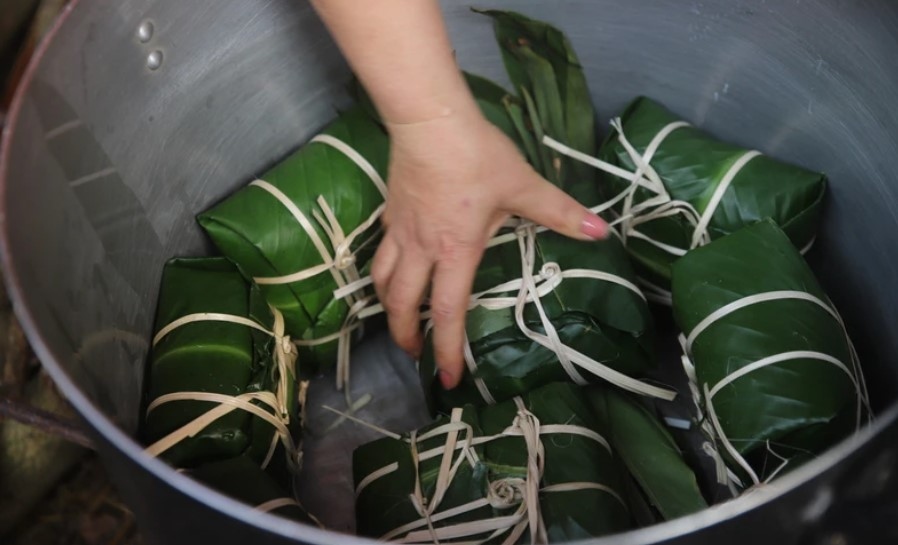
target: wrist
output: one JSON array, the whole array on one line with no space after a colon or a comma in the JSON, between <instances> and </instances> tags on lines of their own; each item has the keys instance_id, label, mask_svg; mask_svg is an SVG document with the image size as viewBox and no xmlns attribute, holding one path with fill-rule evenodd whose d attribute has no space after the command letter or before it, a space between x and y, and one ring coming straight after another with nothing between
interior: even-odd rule
<instances>
[{"instance_id":1,"label":"wrist","mask_svg":"<svg viewBox=\"0 0 898 545\"><path fill-rule=\"evenodd\" d=\"M400 93L395 93L387 99L375 100L385 125L390 130L404 126L423 124L449 118L468 118L474 115L480 115L479 108L460 71L456 71L441 78L434 78L422 81L420 85L412 84Z\"/></svg>"},{"instance_id":2,"label":"wrist","mask_svg":"<svg viewBox=\"0 0 898 545\"><path fill-rule=\"evenodd\" d=\"M489 123L483 115L473 98L468 103L462 102L446 102L434 103L435 108L425 113L430 114L412 118L409 111L402 117L403 121L385 120L384 125L395 145L405 148L410 145L417 148L423 145L431 145L435 142L442 142L464 140L473 140L483 127ZM425 114L424 110L414 113Z\"/></svg>"}]
</instances>

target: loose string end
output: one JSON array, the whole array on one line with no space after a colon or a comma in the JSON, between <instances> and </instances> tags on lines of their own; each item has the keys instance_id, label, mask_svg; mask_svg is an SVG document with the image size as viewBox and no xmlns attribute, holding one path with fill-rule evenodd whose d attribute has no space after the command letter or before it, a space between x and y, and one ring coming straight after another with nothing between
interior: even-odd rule
<instances>
[{"instance_id":1,"label":"loose string end","mask_svg":"<svg viewBox=\"0 0 898 545\"><path fill-rule=\"evenodd\" d=\"M348 413L336 409L327 405L322 405L321 407L326 410L336 414L348 420L372 430L377 432L387 437L397 440L402 440L402 436L371 423L358 418Z\"/></svg>"}]
</instances>

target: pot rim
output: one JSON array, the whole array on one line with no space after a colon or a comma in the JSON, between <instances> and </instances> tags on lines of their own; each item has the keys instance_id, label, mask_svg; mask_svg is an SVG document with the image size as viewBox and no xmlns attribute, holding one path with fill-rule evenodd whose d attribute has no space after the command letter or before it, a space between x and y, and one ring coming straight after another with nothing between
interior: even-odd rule
<instances>
[{"instance_id":1,"label":"pot rim","mask_svg":"<svg viewBox=\"0 0 898 545\"><path fill-rule=\"evenodd\" d=\"M34 52L15 92L0 135L0 266L13 309L29 342L42 365L72 405L98 434L142 468L188 497L243 523L288 539L298 539L314 545L333 545L335 538L343 543L359 545L379 542L373 539L326 530L298 523L272 514L258 511L248 505L224 495L178 472L163 461L148 455L136 440L116 426L80 389L62 367L59 360L42 339L39 326L20 293L20 281L16 274L8 236L9 228L6 215L8 174L12 141L17 120L27 91L44 58L54 43L54 38L80 4L80 0L70 0ZM670 540L736 518L778 498L821 475L850 457L852 453L898 421L898 401L879 414L875 422L789 474L752 492L693 514L647 527L609 536L572 542L594 545L609 545L646 544Z\"/></svg>"}]
</instances>

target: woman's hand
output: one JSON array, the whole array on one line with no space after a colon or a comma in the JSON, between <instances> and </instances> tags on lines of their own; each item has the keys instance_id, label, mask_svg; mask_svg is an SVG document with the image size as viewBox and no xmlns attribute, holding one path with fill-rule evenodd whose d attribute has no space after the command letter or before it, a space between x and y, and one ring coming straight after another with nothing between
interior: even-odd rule
<instances>
[{"instance_id":1,"label":"woman's hand","mask_svg":"<svg viewBox=\"0 0 898 545\"><path fill-rule=\"evenodd\" d=\"M388 183L389 193L384 219L386 234L375 256L372 273L379 297L387 311L392 336L403 349L414 355L420 354L421 343L419 308L430 286L430 306L434 323L433 342L442 384L448 388L454 387L462 375L464 363L465 320L475 272L487 242L510 215L523 217L563 234L585 240L604 238L607 232L605 223L559 189L543 179L528 165L513 143L474 108L444 117L419 123L390 125L391 159Z\"/></svg>"},{"instance_id":2,"label":"woman's hand","mask_svg":"<svg viewBox=\"0 0 898 545\"><path fill-rule=\"evenodd\" d=\"M391 332L399 345L415 355L421 350L419 306L430 285L430 300L434 322L434 347L443 385L449 389L457 384L463 369L464 324L473 278L486 243L509 215L518 215L574 238L595 239L604 237L608 226L567 195L538 176L526 163L512 142L483 118L455 62L454 55L437 0L311 0L373 100L391 135L391 160L388 180L389 192L385 214L386 235L374 258L373 273L376 289L387 310Z\"/></svg>"}]
</instances>

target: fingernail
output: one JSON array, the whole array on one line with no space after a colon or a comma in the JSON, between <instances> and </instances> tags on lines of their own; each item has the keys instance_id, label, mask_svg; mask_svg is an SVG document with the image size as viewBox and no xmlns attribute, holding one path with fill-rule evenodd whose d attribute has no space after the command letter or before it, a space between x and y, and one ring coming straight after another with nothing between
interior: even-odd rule
<instances>
[{"instance_id":1,"label":"fingernail","mask_svg":"<svg viewBox=\"0 0 898 545\"><path fill-rule=\"evenodd\" d=\"M581 224L581 232L585 235L595 240L601 240L607 237L608 233L608 226L602 219L595 215L590 213L583 220Z\"/></svg>"},{"instance_id":2,"label":"fingernail","mask_svg":"<svg viewBox=\"0 0 898 545\"><path fill-rule=\"evenodd\" d=\"M448 390L454 388L455 384L453 375L448 372L444 370L439 370L439 378L443 388Z\"/></svg>"}]
</instances>

